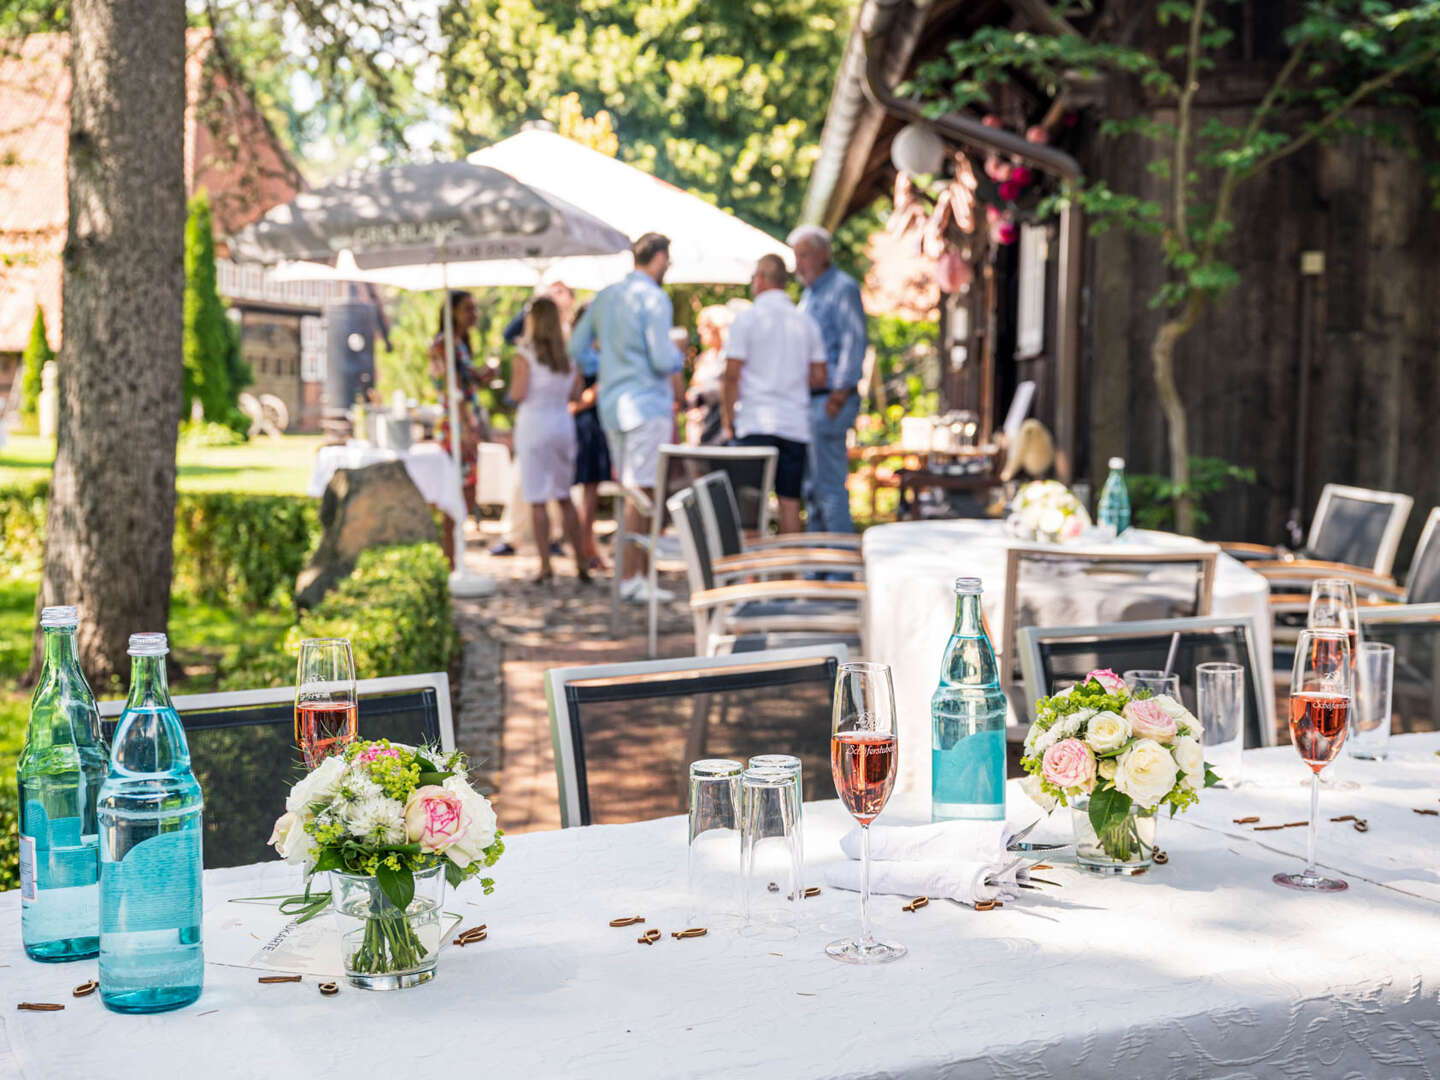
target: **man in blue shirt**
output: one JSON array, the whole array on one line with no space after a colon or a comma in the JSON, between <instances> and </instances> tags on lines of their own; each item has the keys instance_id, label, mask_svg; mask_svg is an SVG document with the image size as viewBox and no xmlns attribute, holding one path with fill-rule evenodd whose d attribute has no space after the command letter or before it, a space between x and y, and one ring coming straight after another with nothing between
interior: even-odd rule
<instances>
[{"instance_id":1,"label":"man in blue shirt","mask_svg":"<svg viewBox=\"0 0 1440 1080\"><path fill-rule=\"evenodd\" d=\"M824 388L812 390L810 404L811 434L808 485L808 530L853 533L846 482L849 472L846 438L858 414L859 398L857 390L867 346L867 325L858 285L853 278L833 265L829 232L817 226L809 225L796 228L787 239L795 254L796 275L806 286L799 307L819 324L826 355L827 383Z\"/></svg>"},{"instance_id":2,"label":"man in blue shirt","mask_svg":"<svg viewBox=\"0 0 1440 1080\"><path fill-rule=\"evenodd\" d=\"M617 478L622 485L639 489L653 502L660 447L673 437L676 403L683 400L682 356L669 337L674 318L672 303L661 287L669 262L669 240L658 233L646 233L632 245L635 268L625 279L600 291L571 331L568 350L577 365L588 342L599 341L598 408ZM635 603L649 603L644 552L637 545L629 545L616 572L621 574L620 596ZM648 535L649 523L632 501L626 505L626 529L633 535ZM660 601L674 598L665 590L656 591Z\"/></svg>"}]
</instances>

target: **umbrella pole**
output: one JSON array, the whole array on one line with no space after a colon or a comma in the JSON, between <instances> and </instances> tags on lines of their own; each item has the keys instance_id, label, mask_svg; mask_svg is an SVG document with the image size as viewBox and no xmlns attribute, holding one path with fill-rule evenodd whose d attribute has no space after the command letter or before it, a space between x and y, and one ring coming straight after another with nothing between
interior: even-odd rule
<instances>
[{"instance_id":1,"label":"umbrella pole","mask_svg":"<svg viewBox=\"0 0 1440 1080\"><path fill-rule=\"evenodd\" d=\"M453 550L455 554L455 567L450 577L451 595L463 597L480 597L489 595L495 591L495 582L488 577L470 574L465 563L466 546L465 533L465 520L468 515L461 451L460 411L455 372L456 348L448 274L448 260L443 239L440 248L442 275L442 316L445 344L446 387L447 391L451 458L456 467L460 491L461 513L453 522Z\"/></svg>"}]
</instances>

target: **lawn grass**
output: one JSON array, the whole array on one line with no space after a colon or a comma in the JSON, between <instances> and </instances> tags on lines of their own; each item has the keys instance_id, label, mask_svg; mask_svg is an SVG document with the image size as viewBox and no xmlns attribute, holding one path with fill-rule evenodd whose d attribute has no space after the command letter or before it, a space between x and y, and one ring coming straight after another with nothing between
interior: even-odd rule
<instances>
[{"instance_id":1,"label":"lawn grass","mask_svg":"<svg viewBox=\"0 0 1440 1080\"><path fill-rule=\"evenodd\" d=\"M178 469L177 486L179 490L196 492L225 491L259 494L305 495L316 452L324 440L321 436L293 435L274 440L262 437L238 446L180 446L177 453ZM54 440L32 435L11 434L6 446L0 449L0 486L49 479L55 449Z\"/></svg>"}]
</instances>

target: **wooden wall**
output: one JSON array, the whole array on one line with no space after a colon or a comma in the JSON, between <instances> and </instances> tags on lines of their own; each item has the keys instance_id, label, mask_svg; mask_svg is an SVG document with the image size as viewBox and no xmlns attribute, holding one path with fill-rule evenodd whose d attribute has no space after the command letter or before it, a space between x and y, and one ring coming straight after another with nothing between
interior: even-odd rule
<instances>
[{"instance_id":1,"label":"wooden wall","mask_svg":"<svg viewBox=\"0 0 1440 1080\"><path fill-rule=\"evenodd\" d=\"M1397 566L1404 566L1426 513L1440 495L1440 221L1419 162L1403 150L1353 139L1300 152L1239 190L1230 260L1241 272L1242 285L1212 304L1176 351L1177 377L1190 415L1192 452L1253 467L1258 483L1229 491L1213 504L1209 536L1280 543L1293 499L1296 440L1294 408L1299 377L1310 379L1310 435L1304 448L1305 481L1298 500L1306 527L1323 483L1338 482L1406 492L1417 502ZM1087 255L1089 334L1080 408L1089 432L1088 472L1098 484L1110 454L1123 454L1132 472L1164 472L1168 469L1164 426L1156 404L1149 349L1161 317L1146 304L1165 274L1155 241L1113 231L1091 239ZM1160 180L1143 169L1150 152L1124 140L1096 140L1086 169L1115 188L1161 198ZM1302 304L1301 252L1323 251L1326 272L1314 282L1314 303ZM1301 330L1307 310L1314 337L1313 363L1301 373ZM1241 123L1245 109L1202 109L1197 126L1213 115L1230 123ZM1411 139L1425 138L1412 123Z\"/></svg>"}]
</instances>

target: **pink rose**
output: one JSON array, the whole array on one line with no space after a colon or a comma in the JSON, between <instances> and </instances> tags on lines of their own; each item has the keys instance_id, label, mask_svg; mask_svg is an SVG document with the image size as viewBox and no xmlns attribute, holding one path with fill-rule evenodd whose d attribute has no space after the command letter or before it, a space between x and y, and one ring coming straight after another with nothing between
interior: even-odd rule
<instances>
[{"instance_id":1,"label":"pink rose","mask_svg":"<svg viewBox=\"0 0 1440 1080\"><path fill-rule=\"evenodd\" d=\"M986 158L983 168L986 175L997 184L1007 181L1010 177L1013 165L996 155L991 155Z\"/></svg>"},{"instance_id":2,"label":"pink rose","mask_svg":"<svg viewBox=\"0 0 1440 1080\"><path fill-rule=\"evenodd\" d=\"M1095 681L1108 693L1114 694L1124 692L1126 688L1124 680L1111 669L1096 669L1088 673L1083 682Z\"/></svg>"},{"instance_id":3,"label":"pink rose","mask_svg":"<svg viewBox=\"0 0 1440 1080\"><path fill-rule=\"evenodd\" d=\"M1153 699L1132 699L1123 709L1124 716L1131 722L1132 734L1137 738L1150 738L1162 743L1172 742L1177 732L1177 722L1161 706L1157 700Z\"/></svg>"},{"instance_id":4,"label":"pink rose","mask_svg":"<svg viewBox=\"0 0 1440 1080\"><path fill-rule=\"evenodd\" d=\"M1097 766L1094 754L1081 740L1070 738L1055 743L1044 752L1042 763L1042 772L1045 779L1063 790L1081 788L1088 792L1093 787Z\"/></svg>"},{"instance_id":5,"label":"pink rose","mask_svg":"<svg viewBox=\"0 0 1440 1080\"><path fill-rule=\"evenodd\" d=\"M1027 141L1038 144L1049 144L1049 133L1047 129L1040 125L1033 125L1026 130L1025 137Z\"/></svg>"},{"instance_id":6,"label":"pink rose","mask_svg":"<svg viewBox=\"0 0 1440 1080\"><path fill-rule=\"evenodd\" d=\"M1028 185L1034 180L1034 173L1032 169L1024 165L1016 165L1012 171L1011 176L1012 180L1023 187Z\"/></svg>"},{"instance_id":7,"label":"pink rose","mask_svg":"<svg viewBox=\"0 0 1440 1080\"><path fill-rule=\"evenodd\" d=\"M999 129L1003 127L1003 123L999 117L993 114L988 114L983 117L981 122L986 126Z\"/></svg>"},{"instance_id":8,"label":"pink rose","mask_svg":"<svg viewBox=\"0 0 1440 1080\"><path fill-rule=\"evenodd\" d=\"M1012 177L1000 183L998 189L1000 197L1007 201L1014 201L1019 197L1023 190L1023 186Z\"/></svg>"},{"instance_id":9,"label":"pink rose","mask_svg":"<svg viewBox=\"0 0 1440 1080\"><path fill-rule=\"evenodd\" d=\"M419 844L423 851L440 853L464 837L470 825L460 798L456 793L436 785L426 785L416 789L407 802L405 809L407 841Z\"/></svg>"},{"instance_id":10,"label":"pink rose","mask_svg":"<svg viewBox=\"0 0 1440 1080\"><path fill-rule=\"evenodd\" d=\"M1018 238L1018 229L1013 223L1001 221L993 223L990 230L991 240L998 245L1005 246L1015 243Z\"/></svg>"},{"instance_id":11,"label":"pink rose","mask_svg":"<svg viewBox=\"0 0 1440 1080\"><path fill-rule=\"evenodd\" d=\"M362 763L370 763L382 757L396 758L400 756L399 751L391 747L385 747L377 745L372 745L364 750L358 755L357 760Z\"/></svg>"}]
</instances>

